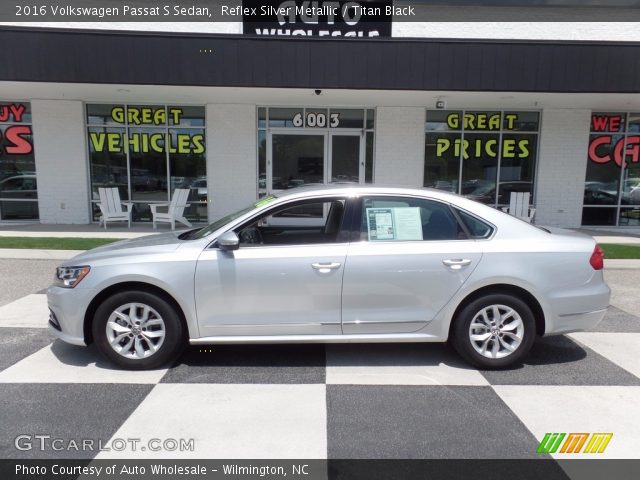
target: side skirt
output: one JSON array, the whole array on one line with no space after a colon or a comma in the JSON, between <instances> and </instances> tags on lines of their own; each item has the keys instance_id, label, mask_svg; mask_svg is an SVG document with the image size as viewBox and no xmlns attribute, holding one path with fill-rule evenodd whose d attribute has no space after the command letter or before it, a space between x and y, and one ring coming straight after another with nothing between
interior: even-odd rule
<instances>
[{"instance_id":1,"label":"side skirt","mask_svg":"<svg viewBox=\"0 0 640 480\"><path fill-rule=\"evenodd\" d=\"M338 335L286 335L268 336L264 335L256 336L212 336L190 339L190 345L217 344L239 344L260 343L264 344L275 343L390 343L425 342L444 342L446 339L422 333L407 333L403 334L360 334Z\"/></svg>"}]
</instances>

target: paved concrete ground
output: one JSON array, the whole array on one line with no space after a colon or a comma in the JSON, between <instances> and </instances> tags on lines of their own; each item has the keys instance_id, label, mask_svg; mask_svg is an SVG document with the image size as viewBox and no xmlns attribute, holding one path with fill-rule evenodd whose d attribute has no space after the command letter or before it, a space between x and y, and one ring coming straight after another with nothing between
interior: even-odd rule
<instances>
[{"instance_id":1,"label":"paved concrete ground","mask_svg":"<svg viewBox=\"0 0 640 480\"><path fill-rule=\"evenodd\" d=\"M0 306L4 305L32 293L40 291L44 289L50 285L53 279L55 269L59 262L58 260L33 260L11 259L2 259L0 262Z\"/></svg>"},{"instance_id":2,"label":"paved concrete ground","mask_svg":"<svg viewBox=\"0 0 640 480\"><path fill-rule=\"evenodd\" d=\"M640 280L640 270L607 269L604 274L613 291L613 305L604 321L592 331L539 340L524 363L506 371L483 371L468 367L446 344L350 345L275 345L191 347L172 365L146 373L118 370L99 356L94 346L83 349L52 340L45 328L47 313L44 295L37 292L49 283L55 262L31 260L0 260L0 406L0 458L94 458L97 451L17 451L11 442L16 435L37 432L65 439L89 438L107 445L114 439L137 438L144 444L152 438L195 438L195 451L153 452L132 450L101 452L96 458L450 458L541 458L535 451L546 432L614 432L604 457L640 459L640 369L636 358L640 347L640 309L635 288Z\"/></svg>"}]
</instances>

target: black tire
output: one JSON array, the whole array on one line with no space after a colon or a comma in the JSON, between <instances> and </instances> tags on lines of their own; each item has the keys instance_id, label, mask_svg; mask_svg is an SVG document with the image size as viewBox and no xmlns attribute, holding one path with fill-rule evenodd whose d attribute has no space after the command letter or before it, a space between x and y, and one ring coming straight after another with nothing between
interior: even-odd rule
<instances>
[{"instance_id":1,"label":"black tire","mask_svg":"<svg viewBox=\"0 0 640 480\"><path fill-rule=\"evenodd\" d=\"M184 330L179 316L174 307L164 299L154 294L143 291L127 291L115 294L104 301L97 309L92 324L93 339L100 353L109 360L121 367L131 370L139 370L154 369L178 358L185 345ZM108 337L107 328L107 322L115 310L130 303L134 303L148 306L157 313L164 324L164 338L156 352L142 358L132 358L124 356L111 347ZM157 339L147 339L138 335L143 349L147 352L151 350L148 342L157 342ZM120 345L127 343L127 338L124 338ZM157 326L148 328L148 330L161 328ZM136 335L128 334L134 341ZM155 315L151 314L151 320L156 320Z\"/></svg>"},{"instance_id":2,"label":"black tire","mask_svg":"<svg viewBox=\"0 0 640 480\"><path fill-rule=\"evenodd\" d=\"M508 294L489 294L472 301L462 309L454 320L452 331L452 343L457 352L470 364L483 369L502 369L522 362L532 347L536 336L536 329L534 316L528 305L519 298ZM490 340L488 344L492 350L495 341L498 348L506 354L500 358L490 358L477 351L470 337L470 328L472 320L484 309L496 305L504 306L513 309L522 321L523 331L519 345L510 354L507 348L503 347L503 342L511 344L514 340L503 332L504 337L500 337L499 330ZM476 333L493 335L489 329L474 329ZM477 341L478 348L482 348L485 342ZM489 316L489 320L493 321L493 316Z\"/></svg>"}]
</instances>

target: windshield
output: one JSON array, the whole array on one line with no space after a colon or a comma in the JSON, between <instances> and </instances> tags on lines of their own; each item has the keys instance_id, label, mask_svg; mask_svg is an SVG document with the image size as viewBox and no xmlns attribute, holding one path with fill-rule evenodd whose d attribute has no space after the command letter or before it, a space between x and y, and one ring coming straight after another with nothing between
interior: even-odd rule
<instances>
[{"instance_id":1,"label":"windshield","mask_svg":"<svg viewBox=\"0 0 640 480\"><path fill-rule=\"evenodd\" d=\"M221 228L228 223L255 209L270 203L276 199L275 195L270 195L259 200L251 205L224 217L198 230L194 230L181 237L183 239L199 239L207 236Z\"/></svg>"}]
</instances>

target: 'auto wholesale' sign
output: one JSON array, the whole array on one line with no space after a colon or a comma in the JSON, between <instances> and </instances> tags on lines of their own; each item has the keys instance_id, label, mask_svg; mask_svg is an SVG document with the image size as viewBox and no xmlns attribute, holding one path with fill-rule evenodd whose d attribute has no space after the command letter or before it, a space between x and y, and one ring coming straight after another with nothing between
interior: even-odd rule
<instances>
[{"instance_id":1,"label":"'auto wholesale' sign","mask_svg":"<svg viewBox=\"0 0 640 480\"><path fill-rule=\"evenodd\" d=\"M354 38L385 37L391 36L392 0L355 0L351 1L293 0L243 0L243 33L270 36L301 36Z\"/></svg>"}]
</instances>

